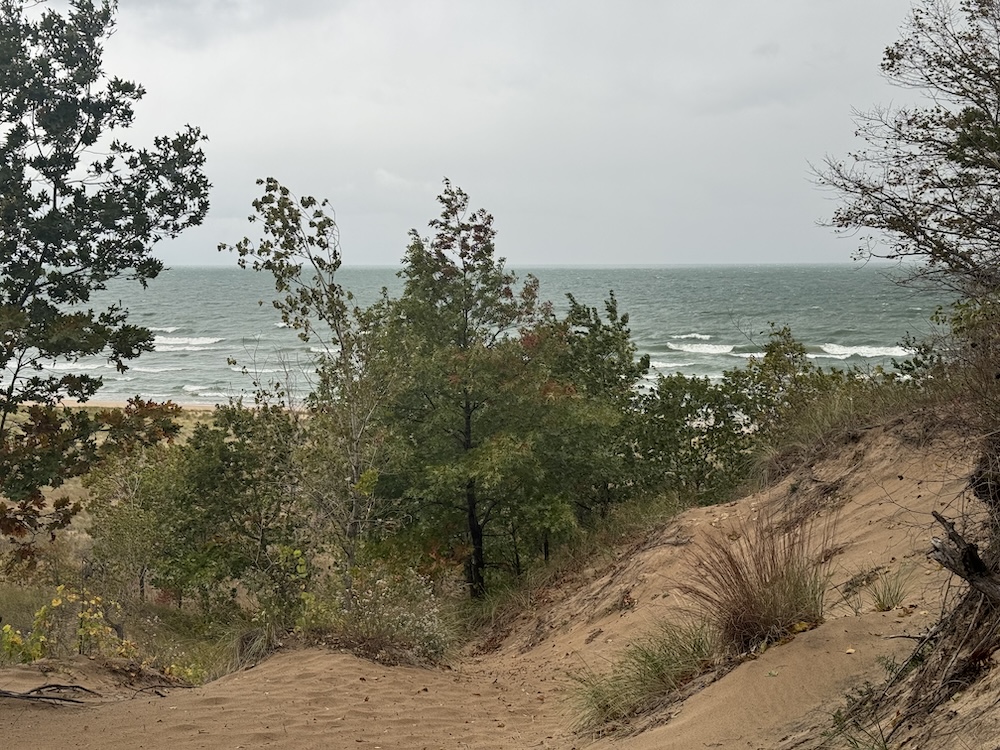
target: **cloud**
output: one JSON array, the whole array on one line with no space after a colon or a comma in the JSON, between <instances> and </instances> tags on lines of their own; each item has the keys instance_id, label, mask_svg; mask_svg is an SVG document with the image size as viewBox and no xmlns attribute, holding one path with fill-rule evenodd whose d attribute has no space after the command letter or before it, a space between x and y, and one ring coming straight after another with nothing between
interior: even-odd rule
<instances>
[{"instance_id":1,"label":"cloud","mask_svg":"<svg viewBox=\"0 0 1000 750\"><path fill-rule=\"evenodd\" d=\"M847 257L813 222L831 209L806 181L807 163L851 147L851 109L888 98L876 66L906 12L909 0L721 1L641 0L615 5L596 0L487 0L471 3L454 0L303 0L282 4L260 0L131 0L120 5L119 31L108 45L108 71L141 81L150 92L139 107L135 141L194 122L210 136L208 170L214 184L212 222L242 221L255 194L254 178L274 175L298 192L331 198L344 234L345 249L360 247L366 257L395 263L409 227L422 226L437 212L433 197L446 175L495 215L506 256L548 262L628 262L789 258L808 245L826 258ZM174 244L178 257L209 241L203 235Z\"/></svg>"}]
</instances>

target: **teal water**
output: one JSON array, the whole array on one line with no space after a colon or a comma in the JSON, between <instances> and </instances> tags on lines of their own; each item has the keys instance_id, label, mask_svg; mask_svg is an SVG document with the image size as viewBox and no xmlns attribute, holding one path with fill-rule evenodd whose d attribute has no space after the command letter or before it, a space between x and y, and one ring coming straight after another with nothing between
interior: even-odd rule
<instances>
[{"instance_id":1,"label":"teal water","mask_svg":"<svg viewBox=\"0 0 1000 750\"><path fill-rule=\"evenodd\" d=\"M907 355L898 344L908 332L918 336L930 331L929 315L945 298L902 288L888 278L889 271L872 266L695 266L643 268L517 268L518 274L533 273L540 279L541 296L564 308L566 293L571 293L581 302L600 308L610 289L615 291L620 311L628 312L634 339L641 353L649 353L655 371L717 377L725 370L741 366L749 356L760 351L769 322L789 326L818 365L868 367ZM120 282L93 298L94 306L119 300L130 310L133 322L151 328L156 336L156 350L145 354L122 376L100 358L85 358L75 363L51 362L46 369L80 371L104 376L105 385L98 397L101 401L122 401L134 395L181 403L214 404L252 391L252 385L241 371L242 364L266 379L291 380L300 391L307 387L313 351L282 325L270 302L274 295L271 277L233 267L180 267L163 272L145 291ZM383 286L396 293L402 287L392 268L341 268L338 279L364 305L374 300ZM234 367L226 362L231 358L241 363Z\"/></svg>"}]
</instances>

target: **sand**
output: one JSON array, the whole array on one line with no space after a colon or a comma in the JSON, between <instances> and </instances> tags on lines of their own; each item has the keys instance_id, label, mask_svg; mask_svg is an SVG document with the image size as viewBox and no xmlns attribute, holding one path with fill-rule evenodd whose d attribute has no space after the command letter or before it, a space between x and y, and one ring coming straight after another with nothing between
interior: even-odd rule
<instances>
[{"instance_id":1,"label":"sand","mask_svg":"<svg viewBox=\"0 0 1000 750\"><path fill-rule=\"evenodd\" d=\"M0 671L0 689L18 689L53 681L90 685L103 694L78 707L55 707L0 700L0 748L187 748L582 748L636 750L696 748L788 748L813 746L831 726L830 717L851 687L885 679L884 659L904 660L918 636L935 622L949 576L925 557L935 531L931 509L954 516L970 502L963 491L971 464L953 440L926 444L902 426L869 430L767 491L727 505L688 510L663 530L540 591L517 622L472 645L443 668L386 667L326 648L285 649L251 670L233 674L199 688L151 690L142 680L131 686L109 674L105 664L84 659L62 665L68 672L40 672L37 665ZM748 661L654 717L636 722L633 735L597 738L575 734L571 675L587 667L601 672L624 646L662 617L675 617L690 604L678 592L679 583L692 575L691 553L705 534L738 533L739 521L773 508L837 520L831 543L834 587L872 566L905 567L910 574L901 608L876 613L868 601L859 609L830 588L826 623Z\"/></svg>"}]
</instances>

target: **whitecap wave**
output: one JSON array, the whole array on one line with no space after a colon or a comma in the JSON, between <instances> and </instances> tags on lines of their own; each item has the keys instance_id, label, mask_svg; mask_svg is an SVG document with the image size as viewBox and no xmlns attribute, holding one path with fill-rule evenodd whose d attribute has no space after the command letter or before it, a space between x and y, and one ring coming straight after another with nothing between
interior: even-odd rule
<instances>
[{"instance_id":1,"label":"whitecap wave","mask_svg":"<svg viewBox=\"0 0 1000 750\"><path fill-rule=\"evenodd\" d=\"M153 332L172 333L178 330L179 326L170 326L168 327L149 327L149 330Z\"/></svg>"},{"instance_id":2,"label":"whitecap wave","mask_svg":"<svg viewBox=\"0 0 1000 750\"><path fill-rule=\"evenodd\" d=\"M885 347L871 346L845 346L827 343L820 347L826 354L833 355L838 358L847 358L853 356L865 358L896 357L908 356L912 351L900 346Z\"/></svg>"},{"instance_id":3,"label":"whitecap wave","mask_svg":"<svg viewBox=\"0 0 1000 750\"><path fill-rule=\"evenodd\" d=\"M676 344L668 341L667 346L674 351L681 351L689 353L708 354L727 354L733 351L733 345L711 344Z\"/></svg>"},{"instance_id":4,"label":"whitecap wave","mask_svg":"<svg viewBox=\"0 0 1000 750\"><path fill-rule=\"evenodd\" d=\"M678 335L671 337L677 339L688 339L709 340L712 338L710 335L697 333L687 333L689 334Z\"/></svg>"},{"instance_id":5,"label":"whitecap wave","mask_svg":"<svg viewBox=\"0 0 1000 750\"><path fill-rule=\"evenodd\" d=\"M810 353L806 355L808 359L813 360L820 359L845 360L847 359L852 355L848 354L814 353Z\"/></svg>"},{"instance_id":6,"label":"whitecap wave","mask_svg":"<svg viewBox=\"0 0 1000 750\"><path fill-rule=\"evenodd\" d=\"M247 366L246 370L250 375L261 374L286 373L286 370L278 368L255 368ZM240 366L231 366L229 369L233 372L243 374L244 368Z\"/></svg>"},{"instance_id":7,"label":"whitecap wave","mask_svg":"<svg viewBox=\"0 0 1000 750\"><path fill-rule=\"evenodd\" d=\"M762 359L766 356L764 352L727 352L730 356L739 358L748 359L753 358L758 359Z\"/></svg>"},{"instance_id":8,"label":"whitecap wave","mask_svg":"<svg viewBox=\"0 0 1000 750\"><path fill-rule=\"evenodd\" d=\"M113 368L113 366L107 363L78 363L54 362L43 365L45 370L64 371L68 371L72 372L81 371L88 371Z\"/></svg>"},{"instance_id":9,"label":"whitecap wave","mask_svg":"<svg viewBox=\"0 0 1000 750\"><path fill-rule=\"evenodd\" d=\"M137 372L154 374L168 372L177 372L185 370L187 368L175 366L159 367L141 367L138 366L134 367L130 367L130 370Z\"/></svg>"},{"instance_id":10,"label":"whitecap wave","mask_svg":"<svg viewBox=\"0 0 1000 750\"><path fill-rule=\"evenodd\" d=\"M157 344L155 347L155 352L188 352L211 351L217 350L217 347L205 346L187 346L161 345Z\"/></svg>"},{"instance_id":11,"label":"whitecap wave","mask_svg":"<svg viewBox=\"0 0 1000 750\"><path fill-rule=\"evenodd\" d=\"M223 338L209 337L182 337L156 336L153 343L158 347L161 345L176 345L199 346L204 346L218 343L224 340Z\"/></svg>"},{"instance_id":12,"label":"whitecap wave","mask_svg":"<svg viewBox=\"0 0 1000 750\"><path fill-rule=\"evenodd\" d=\"M650 367L654 369L676 369L694 366L695 362L683 362L671 363L654 360L650 362Z\"/></svg>"}]
</instances>

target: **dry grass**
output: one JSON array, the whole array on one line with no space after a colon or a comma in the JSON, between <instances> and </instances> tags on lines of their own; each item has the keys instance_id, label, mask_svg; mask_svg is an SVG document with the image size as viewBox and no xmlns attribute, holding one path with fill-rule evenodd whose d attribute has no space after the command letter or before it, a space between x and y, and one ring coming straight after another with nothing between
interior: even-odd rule
<instances>
[{"instance_id":1,"label":"dry grass","mask_svg":"<svg viewBox=\"0 0 1000 750\"><path fill-rule=\"evenodd\" d=\"M737 528L738 538L732 542L724 535L713 535L699 545L695 556L697 572L695 582L682 585L682 590L694 600L697 610L716 628L725 647L735 654L743 654L797 632L815 627L823 620L823 604L829 576L825 553L831 530L828 526L817 536L809 523L782 532L774 519L760 513L756 519Z\"/></svg>"}]
</instances>

